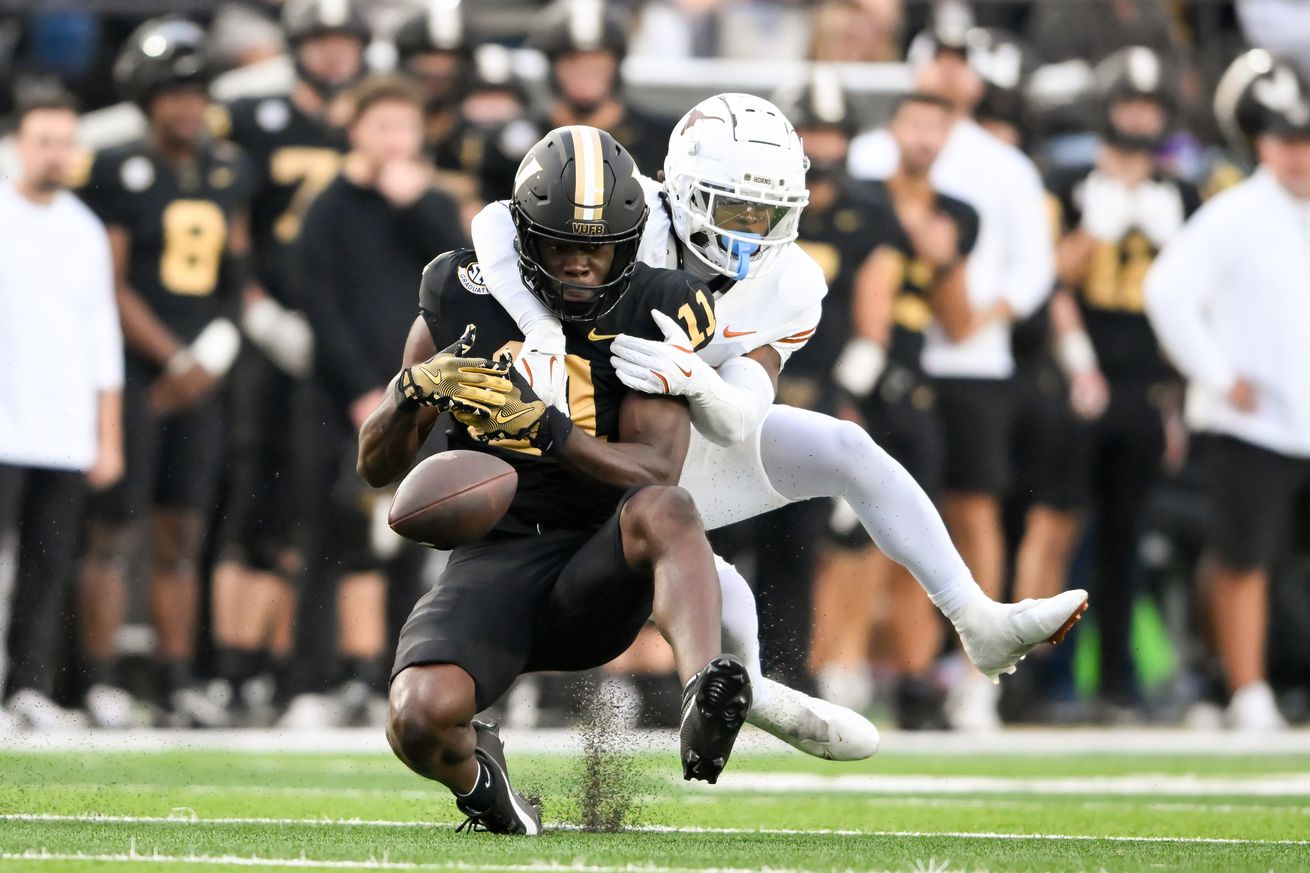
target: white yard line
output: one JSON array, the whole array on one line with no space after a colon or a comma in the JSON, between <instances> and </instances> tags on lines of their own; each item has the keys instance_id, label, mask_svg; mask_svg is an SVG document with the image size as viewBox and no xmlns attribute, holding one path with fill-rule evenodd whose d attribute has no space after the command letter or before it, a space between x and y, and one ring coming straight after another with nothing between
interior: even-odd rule
<instances>
[{"instance_id":1,"label":"white yard line","mask_svg":"<svg viewBox=\"0 0 1310 873\"><path fill-rule=\"evenodd\" d=\"M343 859L312 859L303 855L295 858L274 858L258 856L167 855L154 852L146 853L138 851L134 839L127 853L57 853L44 850L0 853L0 861L44 862L57 864L70 862L184 864L221 866L323 869L416 870L449 871L498 871L502 873L538 873L542 871L557 871L571 873L753 873L750 868L683 868L646 865L607 866L576 863L535 863L508 865L455 862L411 862L390 860L386 857L355 860Z\"/></svg>"},{"instance_id":2,"label":"white yard line","mask_svg":"<svg viewBox=\"0 0 1310 873\"><path fill-rule=\"evenodd\" d=\"M909 795L944 796L1016 794L1068 796L1086 795L1186 797L1228 795L1259 797L1310 797L1310 773L1266 774L1251 776L1141 773L1109 776L1046 777L856 774L826 776L810 773L762 773L738 770L728 772L719 784L687 783L670 776L667 781L677 789L664 797L685 796L684 791L712 794L834 794L888 796ZM444 796L439 790L422 788L358 787L266 785L261 783L199 784L77 782L59 784L63 788L143 794L166 792L209 795L242 792L252 795L340 797L381 797L392 799L438 800Z\"/></svg>"},{"instance_id":3,"label":"white yard line","mask_svg":"<svg viewBox=\"0 0 1310 873\"><path fill-rule=\"evenodd\" d=\"M624 829L630 832L667 834L823 836L874 837L939 837L961 839L1052 841L1098 841L1232 845L1281 845L1310 846L1310 840L1234 838L1194 836L1147 836L1060 834L1027 834L992 832L887 830L698 827L693 826L638 825ZM9 814L0 816L0 821L195 825L202 824L225 825L296 825L439 829L452 827L447 823L348 819L200 818L184 815L160 817L98 815ZM572 825L547 825L546 831L578 831L579 827Z\"/></svg>"},{"instance_id":4,"label":"white yard line","mask_svg":"<svg viewBox=\"0 0 1310 873\"><path fill-rule=\"evenodd\" d=\"M1197 754L1218 755L1310 754L1310 730L1302 729L1266 735L1163 729L1012 729L981 735L941 732L882 732L882 749L892 754L961 755L992 754L1046 755L1089 754ZM165 730L105 731L94 730L53 733L21 733L0 737L0 751L76 751L93 752L199 750L243 751L269 753L372 753L391 755L381 729L169 731ZM504 732L507 744L514 752L575 753L581 750L581 738L568 729L518 729L508 726ZM617 744L626 751L667 751L678 747L675 731L629 731L617 737ZM759 731L748 727L737 743L739 753L790 752L787 746Z\"/></svg>"},{"instance_id":5,"label":"white yard line","mask_svg":"<svg viewBox=\"0 0 1310 873\"><path fill-rule=\"evenodd\" d=\"M1202 776L1191 774L1140 774L1109 776L1041 777L1022 778L986 776L844 775L831 776L803 773L758 773L729 771L716 787L692 782L689 787L720 793L725 792L897 794L964 794L1139 795L1192 796L1199 795L1310 796L1310 773L1251 776Z\"/></svg>"}]
</instances>

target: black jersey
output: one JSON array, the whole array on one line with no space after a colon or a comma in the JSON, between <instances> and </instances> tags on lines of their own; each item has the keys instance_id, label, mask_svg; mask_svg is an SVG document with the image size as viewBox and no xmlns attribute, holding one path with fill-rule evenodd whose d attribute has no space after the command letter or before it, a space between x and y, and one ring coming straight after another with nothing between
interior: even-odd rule
<instances>
[{"instance_id":1,"label":"black jersey","mask_svg":"<svg viewBox=\"0 0 1310 873\"><path fill-rule=\"evenodd\" d=\"M524 156L542 136L537 124L527 119L516 119L505 124L491 126L479 125L460 119L446 137L436 144L432 156L435 165L441 169L465 174L477 184L480 198L488 202L496 201L507 196L513 191L515 175Z\"/></svg>"},{"instance_id":2,"label":"black jersey","mask_svg":"<svg viewBox=\"0 0 1310 873\"><path fill-rule=\"evenodd\" d=\"M834 366L844 344L850 336L855 276L870 254L882 243L894 218L887 215L887 205L876 200L864 186L851 180L842 180L837 200L823 212L810 207L801 213L797 244L821 266L828 286L828 293L823 302L822 319L812 339L788 360L785 372L792 375L802 374L817 379L826 379Z\"/></svg>"},{"instance_id":3,"label":"black jersey","mask_svg":"<svg viewBox=\"0 0 1310 873\"><path fill-rule=\"evenodd\" d=\"M687 274L638 264L629 289L608 314L593 323L565 323L568 411L576 427L602 440L618 440L620 406L630 390L622 384L610 363L611 340L621 333L662 341L663 335L650 314L654 308L676 318L687 309L708 320L712 316L713 297L703 285ZM472 439L458 426L450 434L450 447L490 452L509 462L518 471L518 488L510 509L498 530L515 533L534 533L549 529L597 529L612 515L625 490L580 478L523 441L500 440L487 446ZM444 348L459 338L467 323L477 325L477 339L471 355L490 358L506 349L518 352L523 336L514 321L489 294L474 252L465 248L439 256L425 268L420 290L420 308L437 348ZM712 331L706 330L701 346L709 343Z\"/></svg>"},{"instance_id":4,"label":"black jersey","mask_svg":"<svg viewBox=\"0 0 1310 873\"><path fill-rule=\"evenodd\" d=\"M934 269L919 257L896 214L893 201L885 183L879 181L870 184L875 196L884 206L882 213L885 224L876 232L880 244L889 246L901 256L901 280L893 304L893 334L889 358L905 367L919 370L924 342L923 331L934 319L930 298ZM964 259L971 253L977 240L979 220L976 210L965 202L937 192L935 202L936 210L953 221L957 231L957 255Z\"/></svg>"},{"instance_id":5,"label":"black jersey","mask_svg":"<svg viewBox=\"0 0 1310 873\"><path fill-rule=\"evenodd\" d=\"M1112 381L1154 382L1166 377L1169 371L1144 310L1143 281L1159 250L1140 228L1133 226L1116 242L1096 241L1087 277L1076 291L1084 323L1095 349L1102 372ZM1058 203L1061 234L1079 228L1083 219L1082 191L1093 167L1083 167L1052 174L1047 186ZM1196 188L1190 184L1163 174L1156 174L1150 182L1168 189L1177 199L1176 207L1184 220L1199 208L1200 198Z\"/></svg>"},{"instance_id":6,"label":"black jersey","mask_svg":"<svg viewBox=\"0 0 1310 873\"><path fill-rule=\"evenodd\" d=\"M106 225L123 228L130 238L127 281L149 307L184 342L191 342L212 319L227 311L233 298L235 280L226 257L228 231L234 214L246 208L249 192L249 175L239 150L228 142L204 145L190 164L181 168L160 158L146 142L140 142L103 150L95 156L87 185L79 192Z\"/></svg>"},{"instance_id":7,"label":"black jersey","mask_svg":"<svg viewBox=\"0 0 1310 873\"><path fill-rule=\"evenodd\" d=\"M346 146L345 139L322 119L303 112L287 96L240 98L225 108L220 107L213 125L215 133L233 140L246 154L252 172L251 228L258 279L272 294L287 305L290 283L287 279L290 246L299 234L303 217L317 194L337 175Z\"/></svg>"}]
</instances>

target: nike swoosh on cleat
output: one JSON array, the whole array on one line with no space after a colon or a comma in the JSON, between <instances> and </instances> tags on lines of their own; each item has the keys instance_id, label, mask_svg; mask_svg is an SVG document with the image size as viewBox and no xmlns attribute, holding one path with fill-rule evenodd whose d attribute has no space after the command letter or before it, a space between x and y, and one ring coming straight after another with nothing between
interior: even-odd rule
<instances>
[{"instance_id":1,"label":"nike swoosh on cleat","mask_svg":"<svg viewBox=\"0 0 1310 873\"><path fill-rule=\"evenodd\" d=\"M491 762L503 779L512 805L528 835L535 835L540 832L531 815L525 811L521 805L505 770L493 759Z\"/></svg>"},{"instance_id":2,"label":"nike swoosh on cleat","mask_svg":"<svg viewBox=\"0 0 1310 873\"><path fill-rule=\"evenodd\" d=\"M588 334L588 339L592 341L602 341L616 338L619 334L608 335L602 334L598 334L596 330L593 327Z\"/></svg>"},{"instance_id":3,"label":"nike swoosh on cleat","mask_svg":"<svg viewBox=\"0 0 1310 873\"><path fill-rule=\"evenodd\" d=\"M722 333L724 338L732 338L750 335L758 332L756 330L744 331L734 331L727 327L725 327Z\"/></svg>"}]
</instances>

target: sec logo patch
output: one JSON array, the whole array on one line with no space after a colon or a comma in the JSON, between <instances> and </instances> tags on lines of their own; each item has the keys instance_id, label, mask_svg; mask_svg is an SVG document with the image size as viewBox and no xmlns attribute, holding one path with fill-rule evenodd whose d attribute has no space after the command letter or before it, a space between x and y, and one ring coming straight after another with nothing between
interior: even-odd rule
<instances>
[{"instance_id":1,"label":"sec logo patch","mask_svg":"<svg viewBox=\"0 0 1310 873\"><path fill-rule=\"evenodd\" d=\"M462 286L471 293L484 295L489 294L489 290L485 283L480 265L475 262L458 268L457 275Z\"/></svg>"}]
</instances>

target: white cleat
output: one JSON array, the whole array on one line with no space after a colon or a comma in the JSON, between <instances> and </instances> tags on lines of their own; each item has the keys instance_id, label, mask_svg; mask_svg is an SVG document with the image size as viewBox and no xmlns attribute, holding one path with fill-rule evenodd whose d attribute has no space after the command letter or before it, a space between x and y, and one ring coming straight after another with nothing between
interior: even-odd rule
<instances>
[{"instance_id":1,"label":"white cleat","mask_svg":"<svg viewBox=\"0 0 1310 873\"><path fill-rule=\"evenodd\" d=\"M767 678L761 684L766 703L754 702L747 716L748 722L805 753L823 759L837 761L863 760L876 753L880 744L880 733L874 725L856 712L826 701L811 697Z\"/></svg>"},{"instance_id":2,"label":"white cleat","mask_svg":"<svg viewBox=\"0 0 1310 873\"><path fill-rule=\"evenodd\" d=\"M78 730L87 727L86 717L79 711L60 707L49 698L40 692L30 688L24 688L15 693L9 700L7 708L10 715L18 720L19 724L30 730L45 732L57 732Z\"/></svg>"},{"instance_id":3,"label":"white cleat","mask_svg":"<svg viewBox=\"0 0 1310 873\"><path fill-rule=\"evenodd\" d=\"M141 726L145 721L137 712L138 707L135 698L124 689L104 684L95 684L88 690L85 700L85 709L93 725L97 727L112 729L124 729Z\"/></svg>"},{"instance_id":4,"label":"white cleat","mask_svg":"<svg viewBox=\"0 0 1310 873\"><path fill-rule=\"evenodd\" d=\"M1225 713L1225 720L1230 729L1241 732L1264 733L1280 731L1287 728L1287 723L1278 708L1272 691L1265 681L1257 681L1245 685L1234 692Z\"/></svg>"},{"instance_id":5,"label":"white cleat","mask_svg":"<svg viewBox=\"0 0 1310 873\"><path fill-rule=\"evenodd\" d=\"M1088 597L1084 590L1074 589L1049 598L1024 600L1013 604L1000 604L984 596L975 597L953 621L967 655L980 672L995 683L1001 675L1014 673L1017 665L1033 648L1043 643L1058 644L1088 608Z\"/></svg>"}]
</instances>

